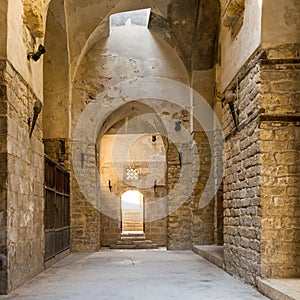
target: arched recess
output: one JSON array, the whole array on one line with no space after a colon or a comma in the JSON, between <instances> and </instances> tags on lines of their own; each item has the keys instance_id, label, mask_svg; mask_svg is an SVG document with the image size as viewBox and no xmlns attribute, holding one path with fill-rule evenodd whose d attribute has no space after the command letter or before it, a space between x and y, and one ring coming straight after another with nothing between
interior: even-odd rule
<instances>
[{"instance_id":1,"label":"arched recess","mask_svg":"<svg viewBox=\"0 0 300 300\"><path fill-rule=\"evenodd\" d=\"M98 163L101 196L97 207L101 211L100 224L101 233L100 238L102 247L115 245L124 231L141 231L145 233L146 238L161 246L166 246L167 224L167 203L165 198L167 194L166 186L167 182L167 164L166 157L168 146L166 130L158 114L149 106L141 101L129 102L112 113L106 120L99 134L97 143ZM138 208L125 212L121 195L133 189L143 195L143 202ZM130 220L134 216L139 219Z\"/></svg>"},{"instance_id":2,"label":"arched recess","mask_svg":"<svg viewBox=\"0 0 300 300\"><path fill-rule=\"evenodd\" d=\"M64 1L51 1L48 8L45 37L45 46L47 55L45 55L43 72L44 80L44 94L43 123L45 152L51 157L61 163L69 158L66 152L69 135L69 127L70 119L69 114L70 110L69 99L69 65L68 44Z\"/></svg>"}]
</instances>

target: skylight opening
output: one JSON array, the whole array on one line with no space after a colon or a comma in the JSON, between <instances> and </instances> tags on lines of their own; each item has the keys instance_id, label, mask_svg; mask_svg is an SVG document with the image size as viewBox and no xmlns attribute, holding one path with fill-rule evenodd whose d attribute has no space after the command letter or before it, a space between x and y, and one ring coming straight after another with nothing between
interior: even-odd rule
<instances>
[{"instance_id":1,"label":"skylight opening","mask_svg":"<svg viewBox=\"0 0 300 300\"><path fill-rule=\"evenodd\" d=\"M130 26L134 25L141 26L148 28L150 16L151 9L149 7L148 9L144 9L125 12L114 14L111 15L109 20L110 30L110 34L114 28L122 26Z\"/></svg>"}]
</instances>

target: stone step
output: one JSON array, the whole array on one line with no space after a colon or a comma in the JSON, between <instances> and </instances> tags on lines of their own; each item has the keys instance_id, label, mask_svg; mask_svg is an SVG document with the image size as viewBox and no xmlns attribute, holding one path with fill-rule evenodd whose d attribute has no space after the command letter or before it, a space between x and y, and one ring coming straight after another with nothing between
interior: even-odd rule
<instances>
[{"instance_id":1,"label":"stone step","mask_svg":"<svg viewBox=\"0 0 300 300\"><path fill-rule=\"evenodd\" d=\"M111 245L110 249L158 249L158 245L153 243L149 244L137 244L139 245L133 244L119 244Z\"/></svg>"},{"instance_id":2,"label":"stone step","mask_svg":"<svg viewBox=\"0 0 300 300\"><path fill-rule=\"evenodd\" d=\"M123 245L127 244L129 245L136 244L134 245L145 244L152 244L152 242L153 241L144 239L140 240L126 239L120 239L122 240L118 240L117 243L119 245Z\"/></svg>"},{"instance_id":3,"label":"stone step","mask_svg":"<svg viewBox=\"0 0 300 300\"><path fill-rule=\"evenodd\" d=\"M153 243L149 244L142 244L136 245L137 249L158 249L158 245Z\"/></svg>"},{"instance_id":4,"label":"stone step","mask_svg":"<svg viewBox=\"0 0 300 300\"><path fill-rule=\"evenodd\" d=\"M122 232L121 235L122 236L143 236L146 234L142 231L124 231L126 232Z\"/></svg>"},{"instance_id":5,"label":"stone step","mask_svg":"<svg viewBox=\"0 0 300 300\"><path fill-rule=\"evenodd\" d=\"M115 243L117 244L111 245L112 250L113 249L157 249L158 245L152 242L152 240L146 239L146 238L144 233L131 233L125 232L127 233L122 233L121 238Z\"/></svg>"},{"instance_id":6,"label":"stone step","mask_svg":"<svg viewBox=\"0 0 300 300\"><path fill-rule=\"evenodd\" d=\"M132 242L136 245L145 244L153 244L152 240L148 240L144 239L146 240L135 240Z\"/></svg>"},{"instance_id":7,"label":"stone step","mask_svg":"<svg viewBox=\"0 0 300 300\"><path fill-rule=\"evenodd\" d=\"M120 245L114 244L116 245L111 245L110 248L113 249L137 249L136 245Z\"/></svg>"},{"instance_id":8,"label":"stone step","mask_svg":"<svg viewBox=\"0 0 300 300\"><path fill-rule=\"evenodd\" d=\"M147 238L144 236L135 236L137 237L133 236L127 237L121 236L121 240L131 241L140 240L144 240Z\"/></svg>"}]
</instances>

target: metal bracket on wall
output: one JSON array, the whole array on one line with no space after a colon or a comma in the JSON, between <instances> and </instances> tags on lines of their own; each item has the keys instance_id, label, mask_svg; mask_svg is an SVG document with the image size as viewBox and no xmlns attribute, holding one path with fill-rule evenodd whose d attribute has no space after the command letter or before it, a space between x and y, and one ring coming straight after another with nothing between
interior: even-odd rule
<instances>
[{"instance_id":1,"label":"metal bracket on wall","mask_svg":"<svg viewBox=\"0 0 300 300\"><path fill-rule=\"evenodd\" d=\"M180 149L178 149L178 156L179 160L180 170L182 167L182 150Z\"/></svg>"},{"instance_id":2,"label":"metal bracket on wall","mask_svg":"<svg viewBox=\"0 0 300 300\"><path fill-rule=\"evenodd\" d=\"M109 191L112 192L112 189L111 180L109 180L107 181L108 185Z\"/></svg>"},{"instance_id":3,"label":"metal bracket on wall","mask_svg":"<svg viewBox=\"0 0 300 300\"><path fill-rule=\"evenodd\" d=\"M229 102L228 103L232 116L236 129L238 129L238 125L237 118L235 110L234 103L233 101Z\"/></svg>"},{"instance_id":4,"label":"metal bracket on wall","mask_svg":"<svg viewBox=\"0 0 300 300\"><path fill-rule=\"evenodd\" d=\"M238 88L236 88L236 94L234 91L230 90L225 93L225 103L228 103L230 110L235 126L236 129L238 129L238 125L237 112L234 105L234 100L235 102L238 98Z\"/></svg>"},{"instance_id":5,"label":"metal bracket on wall","mask_svg":"<svg viewBox=\"0 0 300 300\"><path fill-rule=\"evenodd\" d=\"M35 104L34 105L34 109L33 107L34 114L32 123L30 117L28 120L28 124L31 125L30 133L29 134L29 138L31 138L33 131L35 127L38 116L40 113L42 109L42 102L40 100L36 100Z\"/></svg>"},{"instance_id":6,"label":"metal bracket on wall","mask_svg":"<svg viewBox=\"0 0 300 300\"><path fill-rule=\"evenodd\" d=\"M84 166L85 156L84 152L81 152L81 168L82 170Z\"/></svg>"}]
</instances>

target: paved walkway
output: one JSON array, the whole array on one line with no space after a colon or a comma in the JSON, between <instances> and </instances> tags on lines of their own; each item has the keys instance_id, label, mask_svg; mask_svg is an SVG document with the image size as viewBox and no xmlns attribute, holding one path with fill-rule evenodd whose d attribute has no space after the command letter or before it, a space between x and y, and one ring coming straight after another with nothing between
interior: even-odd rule
<instances>
[{"instance_id":1,"label":"paved walkway","mask_svg":"<svg viewBox=\"0 0 300 300\"><path fill-rule=\"evenodd\" d=\"M82 299L113 300L167 300L171 299L190 300L227 300L238 300L267 299L254 289L229 275L214 265L190 251L182 251L144 250L104 250L97 253L88 254L78 253L72 254L59 262L36 277L32 281L16 290L7 296L0 296L0 299L29 300L39 299L44 300Z\"/></svg>"}]
</instances>

